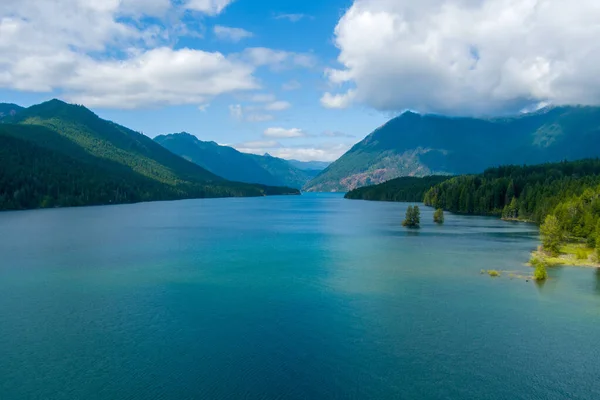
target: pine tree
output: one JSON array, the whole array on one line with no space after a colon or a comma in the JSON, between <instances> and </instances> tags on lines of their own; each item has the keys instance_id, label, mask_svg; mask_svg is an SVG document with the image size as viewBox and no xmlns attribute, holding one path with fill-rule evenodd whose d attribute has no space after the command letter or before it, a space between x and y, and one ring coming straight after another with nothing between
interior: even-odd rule
<instances>
[{"instance_id":1,"label":"pine tree","mask_svg":"<svg viewBox=\"0 0 600 400\"><path fill-rule=\"evenodd\" d=\"M414 228L419 227L420 223L420 210L418 206L408 206L406 213L405 219L402 224L403 226L408 227Z\"/></svg>"}]
</instances>

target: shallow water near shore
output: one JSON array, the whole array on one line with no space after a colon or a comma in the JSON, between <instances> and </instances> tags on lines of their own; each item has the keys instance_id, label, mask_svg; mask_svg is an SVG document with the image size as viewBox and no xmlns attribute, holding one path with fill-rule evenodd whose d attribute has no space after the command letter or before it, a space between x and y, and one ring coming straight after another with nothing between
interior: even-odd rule
<instances>
[{"instance_id":1,"label":"shallow water near shore","mask_svg":"<svg viewBox=\"0 0 600 400\"><path fill-rule=\"evenodd\" d=\"M400 226L408 204L352 201L335 194L306 194L302 196L237 199L217 199L0 213L0 400L51 399L449 399L600 399L600 272L592 268L555 267L549 270L550 280L542 285L509 276L509 272L526 275L533 271L524 264L539 243L537 228L529 224L447 214L444 226L433 225L433 210L422 207L422 229L409 231ZM480 274L481 269L505 271L499 279Z\"/></svg>"}]
</instances>

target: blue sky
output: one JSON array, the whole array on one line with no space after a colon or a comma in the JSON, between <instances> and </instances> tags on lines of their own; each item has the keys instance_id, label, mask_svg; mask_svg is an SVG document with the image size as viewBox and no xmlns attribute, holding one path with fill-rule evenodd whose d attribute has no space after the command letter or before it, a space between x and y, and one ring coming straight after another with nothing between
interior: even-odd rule
<instances>
[{"instance_id":1,"label":"blue sky","mask_svg":"<svg viewBox=\"0 0 600 400\"><path fill-rule=\"evenodd\" d=\"M600 40L600 9L596 0L424 0L331 0L327 1L189 0L1 0L0 5L0 101L17 103L26 106L56 97L87 106L101 116L150 135L187 131L203 139L233 146L241 150L303 160L333 160L380 125L405 110L456 116L491 116L513 114L551 104L600 105Z\"/></svg>"},{"instance_id":2,"label":"blue sky","mask_svg":"<svg viewBox=\"0 0 600 400\"><path fill-rule=\"evenodd\" d=\"M86 105L104 118L112 120L153 137L159 134L187 131L202 139L235 146L245 150L260 153L264 152L307 160L316 159L333 160L389 118L390 113L377 111L361 105L347 109L326 109L320 103L320 98L328 84L323 72L326 67L335 63L338 52L333 42L333 31L340 17L352 2L338 0L325 2L236 0L227 6L220 14L212 16L197 13L181 17L194 32L176 39L170 44L175 50L186 48L219 53L226 55L240 53L249 48L262 48L305 55L311 59L306 65L265 66L257 69L254 74L260 88L253 90L242 90L215 96L200 104L164 105L159 104L126 109L116 106ZM4 89L0 91L0 101L13 102L26 106L44 101L55 96L70 101L78 100L64 95L64 91L58 88L49 92L35 92ZM264 132L270 128L278 128L301 131L306 137L287 138L283 137L265 137ZM246 37L230 37L215 34L215 27L226 27L246 31ZM286 108L281 110L266 110L273 103L278 103L275 108ZM233 112L241 107L242 115ZM257 96L264 101L252 101ZM266 121L253 121L253 119L269 119Z\"/></svg>"}]
</instances>

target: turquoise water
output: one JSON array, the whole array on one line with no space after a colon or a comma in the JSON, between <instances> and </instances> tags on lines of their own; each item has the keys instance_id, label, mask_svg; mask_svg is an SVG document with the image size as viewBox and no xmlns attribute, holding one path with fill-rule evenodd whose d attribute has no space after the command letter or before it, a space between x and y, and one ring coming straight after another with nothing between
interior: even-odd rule
<instances>
[{"instance_id":1,"label":"turquoise water","mask_svg":"<svg viewBox=\"0 0 600 400\"><path fill-rule=\"evenodd\" d=\"M481 268L530 273L523 264L538 241L535 227L488 218L447 215L445 226L433 226L431 209L423 209L423 228L412 232L400 226L407 204L348 201L337 195L306 195L299 197L199 200L116 206L0 213L0 400L51 399L478 399L600 399L600 273L594 269L564 268L550 270L551 280L542 286L504 275L496 280L480 273Z\"/></svg>"}]
</instances>

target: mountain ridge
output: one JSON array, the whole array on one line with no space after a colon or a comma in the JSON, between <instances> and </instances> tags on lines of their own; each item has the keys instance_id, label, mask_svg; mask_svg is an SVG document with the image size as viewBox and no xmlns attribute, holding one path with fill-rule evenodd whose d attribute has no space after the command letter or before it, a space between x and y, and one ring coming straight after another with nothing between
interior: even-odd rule
<instances>
[{"instance_id":1,"label":"mountain ridge","mask_svg":"<svg viewBox=\"0 0 600 400\"><path fill-rule=\"evenodd\" d=\"M195 136L186 132L161 135L154 138L157 143L174 153L201 166L211 172L229 179L243 182L292 187L300 189L311 179L315 177L318 172L303 170L295 167L286 160L272 156L268 154L262 155L243 153L231 147L218 144L212 141L202 141Z\"/></svg>"},{"instance_id":2,"label":"mountain ridge","mask_svg":"<svg viewBox=\"0 0 600 400\"><path fill-rule=\"evenodd\" d=\"M478 173L490 167L505 164L541 163L567 159L571 160L599 156L600 149L600 107L562 106L548 108L537 112L509 117L486 118L454 117L406 112L376 129L305 186L306 191L346 191L356 188L380 183L403 176L418 176Z\"/></svg>"},{"instance_id":3,"label":"mountain ridge","mask_svg":"<svg viewBox=\"0 0 600 400\"><path fill-rule=\"evenodd\" d=\"M172 153L144 135L110 121L104 120L83 106L71 105L55 99L23 110L3 120L0 129L0 209L20 209L46 207L127 203L143 201L172 200L189 198L259 196L275 194L299 194L297 190L288 188L232 182L218 176Z\"/></svg>"}]
</instances>

